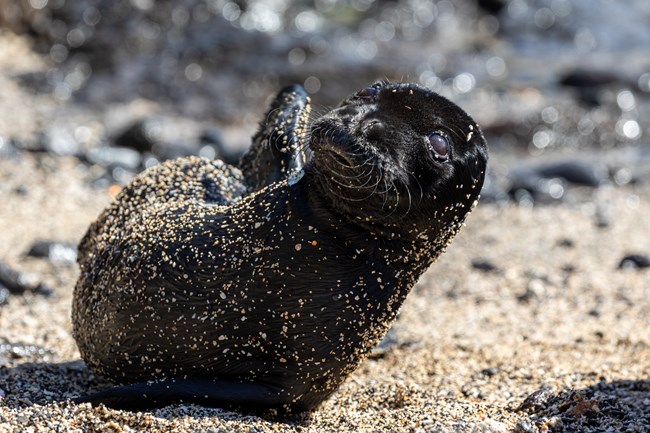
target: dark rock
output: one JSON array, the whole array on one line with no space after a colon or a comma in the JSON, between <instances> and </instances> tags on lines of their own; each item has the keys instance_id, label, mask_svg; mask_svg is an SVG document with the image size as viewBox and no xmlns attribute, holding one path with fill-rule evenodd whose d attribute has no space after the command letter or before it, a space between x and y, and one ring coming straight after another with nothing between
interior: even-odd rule
<instances>
[{"instance_id":1,"label":"dark rock","mask_svg":"<svg viewBox=\"0 0 650 433\"><path fill-rule=\"evenodd\" d=\"M539 300L543 298L546 290L545 287L546 282L542 279L534 278L528 284L523 294L518 294L516 298L518 302L525 304L531 303L532 301Z\"/></svg>"},{"instance_id":2,"label":"dark rock","mask_svg":"<svg viewBox=\"0 0 650 433\"><path fill-rule=\"evenodd\" d=\"M557 241L557 245L564 248L572 248L575 246L575 242L571 239L567 238L564 238Z\"/></svg>"},{"instance_id":3,"label":"dark rock","mask_svg":"<svg viewBox=\"0 0 650 433\"><path fill-rule=\"evenodd\" d=\"M559 84L569 87L586 88L603 87L615 83L620 82L621 78L616 74L610 71L601 71L589 69L575 69L560 76L559 80Z\"/></svg>"},{"instance_id":4,"label":"dark rock","mask_svg":"<svg viewBox=\"0 0 650 433\"><path fill-rule=\"evenodd\" d=\"M497 15L505 6L507 2L504 0L477 0L478 6L486 12L493 15Z\"/></svg>"},{"instance_id":5,"label":"dark rock","mask_svg":"<svg viewBox=\"0 0 650 433\"><path fill-rule=\"evenodd\" d=\"M473 260L471 264L473 268L487 273L496 272L500 271L498 267L488 260L482 259L476 259L478 260Z\"/></svg>"},{"instance_id":6,"label":"dark rock","mask_svg":"<svg viewBox=\"0 0 650 433\"><path fill-rule=\"evenodd\" d=\"M560 202L564 199L566 188L572 185L596 188L606 182L607 176L606 170L601 170L592 164L580 161L560 161L539 166L531 166L523 164L515 166L509 171L508 178L510 185L508 192L510 197L521 204L527 202L546 204Z\"/></svg>"},{"instance_id":7,"label":"dark rock","mask_svg":"<svg viewBox=\"0 0 650 433\"><path fill-rule=\"evenodd\" d=\"M20 184L13 188L13 193L19 196L25 196L29 194L29 190L26 185L22 184Z\"/></svg>"},{"instance_id":8,"label":"dark rock","mask_svg":"<svg viewBox=\"0 0 650 433\"><path fill-rule=\"evenodd\" d=\"M160 143L163 139L162 134L162 125L160 120L156 118L146 118L135 122L130 125L118 135L113 140L116 145L134 149L141 153L146 152L151 152L156 144Z\"/></svg>"},{"instance_id":9,"label":"dark rock","mask_svg":"<svg viewBox=\"0 0 650 433\"><path fill-rule=\"evenodd\" d=\"M546 402L551 396L551 391L544 388L534 392L526 397L522 403L514 411L518 412L531 410L535 412L543 408Z\"/></svg>"},{"instance_id":10,"label":"dark rock","mask_svg":"<svg viewBox=\"0 0 650 433\"><path fill-rule=\"evenodd\" d=\"M558 202L564 197L564 186L562 182L556 179L546 179L536 168L523 165L511 168L509 175L510 185L508 193L511 198L519 204L548 203Z\"/></svg>"},{"instance_id":11,"label":"dark rock","mask_svg":"<svg viewBox=\"0 0 650 433\"><path fill-rule=\"evenodd\" d=\"M31 246L26 255L33 257L46 258L53 263L58 264L73 264L76 262L77 254L77 249L75 244L54 241L36 240Z\"/></svg>"},{"instance_id":12,"label":"dark rock","mask_svg":"<svg viewBox=\"0 0 650 433\"><path fill-rule=\"evenodd\" d=\"M516 425L515 428L514 433L537 433L539 430L533 426L534 425L529 422L524 420L519 420Z\"/></svg>"},{"instance_id":13,"label":"dark rock","mask_svg":"<svg viewBox=\"0 0 650 433\"><path fill-rule=\"evenodd\" d=\"M537 171L541 176L548 179L557 178L561 178L572 184L593 187L597 187L604 183L606 179L606 172L600 171L591 164L580 161L563 161L557 163L549 164L538 168Z\"/></svg>"},{"instance_id":14,"label":"dark rock","mask_svg":"<svg viewBox=\"0 0 650 433\"><path fill-rule=\"evenodd\" d=\"M621 269L638 269L650 267L650 259L647 255L635 254L630 254L623 257L618 266Z\"/></svg>"},{"instance_id":15,"label":"dark rock","mask_svg":"<svg viewBox=\"0 0 650 433\"><path fill-rule=\"evenodd\" d=\"M217 128L207 128L202 133L200 137L201 143L205 145L210 146L215 149L215 158L221 159L228 164L235 166L238 166L241 158L244 152L240 149L236 149L226 144L222 138L221 134Z\"/></svg>"},{"instance_id":16,"label":"dark rock","mask_svg":"<svg viewBox=\"0 0 650 433\"><path fill-rule=\"evenodd\" d=\"M12 269L4 262L0 261L0 286L4 286L8 290L10 294L22 294L26 292L30 292L48 297L54 293L53 289L43 283L35 283L33 278L26 274L18 272Z\"/></svg>"},{"instance_id":17,"label":"dark rock","mask_svg":"<svg viewBox=\"0 0 650 433\"><path fill-rule=\"evenodd\" d=\"M487 377L492 377L501 372L501 369L498 367L490 367L482 370L481 373L482 374Z\"/></svg>"}]
</instances>

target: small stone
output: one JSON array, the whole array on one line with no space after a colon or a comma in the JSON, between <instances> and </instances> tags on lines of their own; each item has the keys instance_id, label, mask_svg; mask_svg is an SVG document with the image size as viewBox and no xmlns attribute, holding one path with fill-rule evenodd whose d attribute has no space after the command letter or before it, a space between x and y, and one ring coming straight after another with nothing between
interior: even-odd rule
<instances>
[{"instance_id":1,"label":"small stone","mask_svg":"<svg viewBox=\"0 0 650 433\"><path fill-rule=\"evenodd\" d=\"M630 254L623 257L618 266L619 269L640 269L650 267L650 259L647 255L635 254Z\"/></svg>"},{"instance_id":2,"label":"small stone","mask_svg":"<svg viewBox=\"0 0 650 433\"><path fill-rule=\"evenodd\" d=\"M473 260L471 264L473 268L487 273L495 272L499 272L499 268L490 261L486 259L475 259L477 260Z\"/></svg>"},{"instance_id":3,"label":"small stone","mask_svg":"<svg viewBox=\"0 0 650 433\"><path fill-rule=\"evenodd\" d=\"M18 272L12 269L5 263L0 261L0 287L6 288L10 294L22 294L26 292L31 292L45 296L49 296L54 293L53 289L43 283L35 282L33 276Z\"/></svg>"},{"instance_id":4,"label":"small stone","mask_svg":"<svg viewBox=\"0 0 650 433\"><path fill-rule=\"evenodd\" d=\"M46 258L53 263L58 264L73 264L76 262L77 254L77 250L76 245L69 243L41 240L36 240L31 246L27 254L27 255L31 257Z\"/></svg>"},{"instance_id":5,"label":"small stone","mask_svg":"<svg viewBox=\"0 0 650 433\"><path fill-rule=\"evenodd\" d=\"M485 376L490 377L494 376L500 372L501 370L500 368L496 367L490 367L482 370L481 373Z\"/></svg>"},{"instance_id":6,"label":"small stone","mask_svg":"<svg viewBox=\"0 0 650 433\"><path fill-rule=\"evenodd\" d=\"M140 152L152 152L154 145L163 141L162 130L162 125L160 120L156 118L145 118L133 123L115 137L114 141L117 145L134 149Z\"/></svg>"},{"instance_id":7,"label":"small stone","mask_svg":"<svg viewBox=\"0 0 650 433\"><path fill-rule=\"evenodd\" d=\"M592 187L597 188L606 181L606 171L600 170L592 164L580 161L562 161L555 163L546 165L539 168L538 173L547 179L558 178L563 179L572 184Z\"/></svg>"},{"instance_id":8,"label":"small stone","mask_svg":"<svg viewBox=\"0 0 650 433\"><path fill-rule=\"evenodd\" d=\"M547 399L551 396L550 390L544 388L534 392L526 397L522 403L514 410L518 412L533 409L533 411L537 411L542 408Z\"/></svg>"}]
</instances>

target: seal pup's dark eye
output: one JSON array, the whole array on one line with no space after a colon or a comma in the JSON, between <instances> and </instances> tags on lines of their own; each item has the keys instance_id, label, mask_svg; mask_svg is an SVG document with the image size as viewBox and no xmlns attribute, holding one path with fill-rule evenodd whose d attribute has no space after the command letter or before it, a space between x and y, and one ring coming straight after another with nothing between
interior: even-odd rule
<instances>
[{"instance_id":1,"label":"seal pup's dark eye","mask_svg":"<svg viewBox=\"0 0 650 433\"><path fill-rule=\"evenodd\" d=\"M368 87L356 93L355 96L356 98L366 100L374 99L377 95L379 93L379 89L375 87Z\"/></svg>"},{"instance_id":2,"label":"seal pup's dark eye","mask_svg":"<svg viewBox=\"0 0 650 433\"><path fill-rule=\"evenodd\" d=\"M436 132L429 135L428 139L431 149L433 150L435 159L442 161L448 160L449 156L449 144L448 140L446 136L439 132Z\"/></svg>"}]
</instances>

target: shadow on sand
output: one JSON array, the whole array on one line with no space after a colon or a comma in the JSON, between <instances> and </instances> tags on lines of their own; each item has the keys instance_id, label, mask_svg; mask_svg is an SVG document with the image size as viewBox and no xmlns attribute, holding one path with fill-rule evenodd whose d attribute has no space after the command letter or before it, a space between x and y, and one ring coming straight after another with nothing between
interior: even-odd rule
<instances>
[{"instance_id":1,"label":"shadow on sand","mask_svg":"<svg viewBox=\"0 0 650 433\"><path fill-rule=\"evenodd\" d=\"M82 360L58 363L50 362L27 362L10 367L0 365L0 395L5 394L0 400L1 405L16 408L23 408L35 405L45 405L56 402L74 404L71 399L105 389L113 384L91 372ZM174 409L161 411L155 410L151 412L158 416L169 419L188 416L199 418L204 417L219 417L225 420L248 419L255 418L256 415L241 414L218 408L203 408L198 406L178 404ZM271 412L260 415L264 420L282 424L301 425L308 425L310 421L310 414L300 414L287 417Z\"/></svg>"},{"instance_id":2,"label":"shadow on sand","mask_svg":"<svg viewBox=\"0 0 650 433\"><path fill-rule=\"evenodd\" d=\"M586 431L595 432L618 431L650 431L650 379L633 380L601 381L585 388L565 391L554 394L547 390L540 390L527 397L517 410L528 413L532 422L542 429L546 428L553 432L573 432Z\"/></svg>"}]
</instances>

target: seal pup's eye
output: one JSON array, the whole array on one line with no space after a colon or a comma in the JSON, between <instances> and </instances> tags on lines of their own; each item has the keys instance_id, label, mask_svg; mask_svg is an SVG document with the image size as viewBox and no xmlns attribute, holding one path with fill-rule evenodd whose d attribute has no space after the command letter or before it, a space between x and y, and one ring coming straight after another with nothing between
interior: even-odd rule
<instances>
[{"instance_id":1,"label":"seal pup's eye","mask_svg":"<svg viewBox=\"0 0 650 433\"><path fill-rule=\"evenodd\" d=\"M434 132L428 136L429 144L434 153L434 158L440 161L445 161L449 159L449 142L446 136L442 133L438 132Z\"/></svg>"},{"instance_id":2,"label":"seal pup's eye","mask_svg":"<svg viewBox=\"0 0 650 433\"><path fill-rule=\"evenodd\" d=\"M375 87L368 87L356 93L355 96L356 98L366 100L370 100L375 98L379 92L379 89Z\"/></svg>"}]
</instances>

